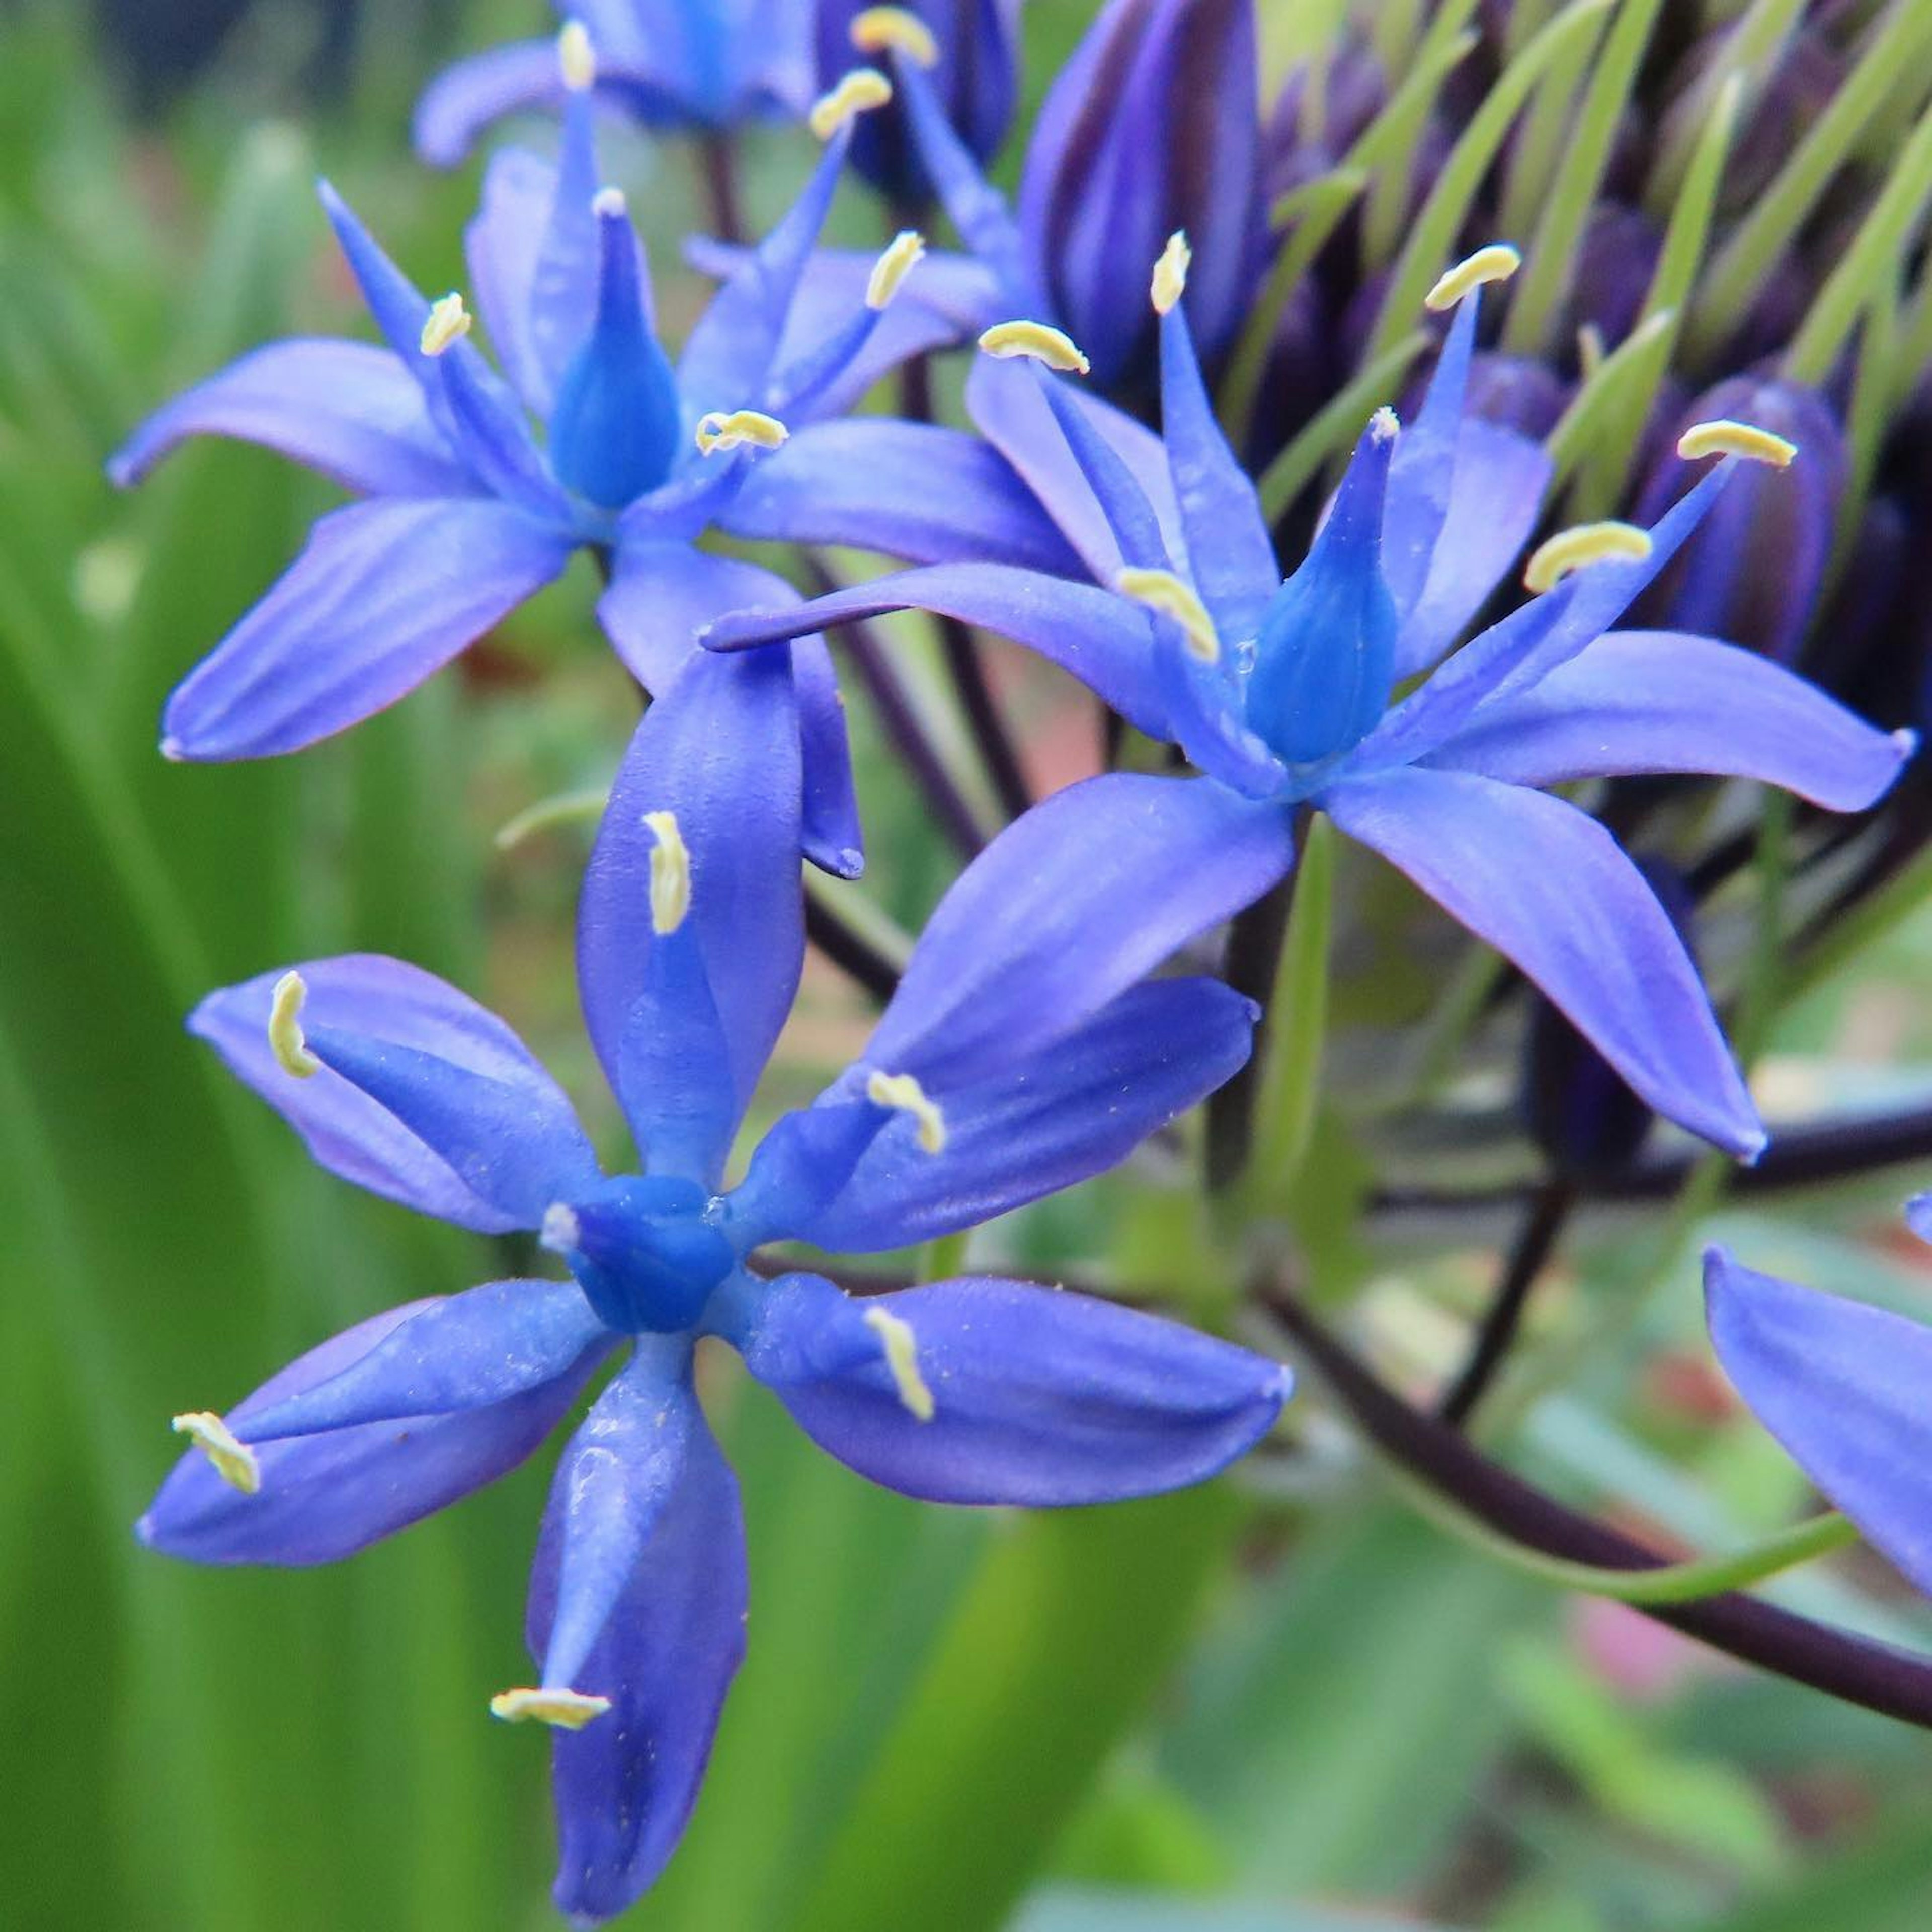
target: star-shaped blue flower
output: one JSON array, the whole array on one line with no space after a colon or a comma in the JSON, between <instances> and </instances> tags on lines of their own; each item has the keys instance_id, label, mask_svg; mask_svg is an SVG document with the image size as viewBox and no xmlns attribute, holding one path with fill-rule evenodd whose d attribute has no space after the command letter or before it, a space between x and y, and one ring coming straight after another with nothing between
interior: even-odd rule
<instances>
[{"instance_id":1,"label":"star-shaped blue flower","mask_svg":"<svg viewBox=\"0 0 1932 1932\"><path fill-rule=\"evenodd\" d=\"M1562 533L1539 550L1526 574L1541 594L1448 654L1496 590L1538 520L1549 466L1537 445L1471 416L1463 405L1481 280L1511 272L1514 251L1492 247L1444 278L1432 300L1461 304L1418 418L1405 430L1385 409L1368 426L1306 560L1283 583L1256 494L1214 422L1184 314L1186 247L1177 236L1155 272L1162 355L1164 440L1045 370L1080 367L1072 343L1032 322L1003 326L984 340L1010 361L980 362L967 392L975 420L1034 489L1096 580L1088 583L989 563L918 568L787 612L739 614L706 634L715 649L743 648L856 616L915 605L1000 631L1064 664L1144 733L1182 746L1218 802L1197 862L1218 867L1220 842L1255 820L1313 807L1390 861L1538 984L1655 1110L1748 1159L1765 1136L1685 948L1643 878L1602 826L1547 787L1627 773L1702 772L1759 778L1835 810L1863 808L1890 787L1913 741L1876 731L1802 680L1748 651L1684 632L1610 630L1696 526L1742 458L1732 453L1648 532L1618 524ZM1742 450L1788 461L1790 447L1747 427L1718 424L1686 440L1687 452ZM1426 682L1388 710L1393 689L1426 673Z\"/></svg>"},{"instance_id":2,"label":"star-shaped blue flower","mask_svg":"<svg viewBox=\"0 0 1932 1932\"><path fill-rule=\"evenodd\" d=\"M594 549L609 566L598 616L620 657L648 691L662 695L691 654L694 628L726 608L793 596L772 573L696 548L708 529L752 539L853 544L922 560L998 555L1054 566L1069 560L1064 543L995 452L960 430L882 419L832 420L888 367L948 332L920 307L891 298L920 254L916 237L902 237L880 260L868 292L836 313L800 287L852 135L851 114L886 92L878 77L832 100L826 150L796 206L711 302L674 368L656 340L642 254L620 195L598 187L586 95L574 92L559 166L512 150L494 158L466 242L478 305L509 380L500 380L472 341L460 299L425 300L326 184L324 205L387 345L296 339L262 348L159 411L113 460L116 479L132 483L188 435L220 434L268 444L328 475L366 499L322 518L298 561L170 699L163 748L179 759L226 760L305 746L393 703L561 572L579 548ZM828 653L813 639L797 655L799 700L818 805L806 829L814 859L848 875L862 863L842 722Z\"/></svg>"},{"instance_id":3,"label":"star-shaped blue flower","mask_svg":"<svg viewBox=\"0 0 1932 1932\"><path fill-rule=\"evenodd\" d=\"M796 986L804 950L797 870L802 762L783 654L702 659L638 728L589 866L578 925L580 985L588 1030L638 1144L637 1170L607 1177L564 1094L505 1024L440 980L390 958L349 956L262 976L210 996L190 1024L300 1131L322 1164L381 1195L476 1230L537 1232L571 1278L505 1281L378 1315L304 1355L229 1412L177 1419L201 1446L170 1474L140 1528L149 1545L202 1562L304 1564L341 1558L485 1483L529 1455L614 1354L623 1358L566 1449L552 1490L532 1579L528 1636L539 1681L496 1700L498 1714L555 1722L560 1907L587 1923L619 1911L652 1882L684 1827L743 1639L746 1582L736 1494L694 1395L694 1352L707 1336L732 1346L817 1442L866 1476L910 1495L958 1504L1083 1504L1171 1489L1212 1474L1267 1431L1288 1390L1286 1371L1246 1350L1116 1304L1004 1280L964 1278L857 1300L809 1271L766 1280L748 1264L762 1243L795 1238L836 1251L886 1250L966 1228L1099 1172L1229 1076L1247 1057L1256 1010L1215 980L1144 975L1280 867L1281 832L1257 820L1211 877L1193 868L1205 794L1150 779L1057 798L1011 827L967 869L932 918L860 1061L809 1107L781 1118L728 1189L724 1161Z\"/></svg>"}]
</instances>

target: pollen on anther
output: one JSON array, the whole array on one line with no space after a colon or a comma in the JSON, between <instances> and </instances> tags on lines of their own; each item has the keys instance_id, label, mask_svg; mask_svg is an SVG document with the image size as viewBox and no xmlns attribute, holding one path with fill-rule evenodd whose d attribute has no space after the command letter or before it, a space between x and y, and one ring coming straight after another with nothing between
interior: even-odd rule
<instances>
[{"instance_id":1,"label":"pollen on anther","mask_svg":"<svg viewBox=\"0 0 1932 1932\"><path fill-rule=\"evenodd\" d=\"M812 134L821 141L827 141L856 115L882 107L892 98L893 88L886 77L875 69L861 68L847 74L835 86L819 98L808 112L806 122Z\"/></svg>"},{"instance_id":2,"label":"pollen on anther","mask_svg":"<svg viewBox=\"0 0 1932 1932\"><path fill-rule=\"evenodd\" d=\"M593 87L596 79L596 60L594 46L586 27L580 20L567 20L558 34L556 46L560 67L564 85L570 92L581 93Z\"/></svg>"},{"instance_id":3,"label":"pollen on anther","mask_svg":"<svg viewBox=\"0 0 1932 1932\"><path fill-rule=\"evenodd\" d=\"M299 971L290 970L282 975L274 986L266 1031L272 1052L284 1070L296 1078L307 1079L320 1070L323 1063L308 1046L299 1018L308 994L306 983Z\"/></svg>"},{"instance_id":4,"label":"pollen on anther","mask_svg":"<svg viewBox=\"0 0 1932 1932\"><path fill-rule=\"evenodd\" d=\"M439 356L470 332L472 321L460 292L451 292L434 303L423 325L419 341L421 353L430 357Z\"/></svg>"},{"instance_id":5,"label":"pollen on anther","mask_svg":"<svg viewBox=\"0 0 1932 1932\"><path fill-rule=\"evenodd\" d=\"M1384 444L1394 440L1400 430L1400 419L1395 410L1384 404L1372 413L1367 427L1367 433L1372 442L1377 445Z\"/></svg>"},{"instance_id":6,"label":"pollen on anther","mask_svg":"<svg viewBox=\"0 0 1932 1932\"><path fill-rule=\"evenodd\" d=\"M920 1423L930 1423L936 1413L936 1402L919 1366L915 1333L910 1324L883 1308L874 1306L866 1309L862 1318L879 1336L888 1370L902 1406Z\"/></svg>"},{"instance_id":7,"label":"pollen on anther","mask_svg":"<svg viewBox=\"0 0 1932 1932\"><path fill-rule=\"evenodd\" d=\"M866 1095L875 1105L906 1112L917 1122L917 1143L924 1152L934 1156L943 1151L947 1142L946 1130L943 1111L926 1094L918 1078L909 1073L895 1074L875 1070L868 1076Z\"/></svg>"},{"instance_id":8,"label":"pollen on anther","mask_svg":"<svg viewBox=\"0 0 1932 1932\"><path fill-rule=\"evenodd\" d=\"M776 418L758 410L744 409L727 412L707 412L697 423L694 438L697 447L704 455L728 452L746 445L768 450L777 449L788 440L790 433L786 425Z\"/></svg>"},{"instance_id":9,"label":"pollen on anther","mask_svg":"<svg viewBox=\"0 0 1932 1932\"><path fill-rule=\"evenodd\" d=\"M692 898L690 855L675 814L668 810L646 812L642 818L656 841L651 850L650 893L653 931L662 936L676 931L689 911Z\"/></svg>"},{"instance_id":10,"label":"pollen on anther","mask_svg":"<svg viewBox=\"0 0 1932 1932\"><path fill-rule=\"evenodd\" d=\"M875 312L882 311L892 300L908 274L926 253L923 237L915 230L901 231L878 258L869 277L865 297L866 307Z\"/></svg>"},{"instance_id":11,"label":"pollen on anther","mask_svg":"<svg viewBox=\"0 0 1932 1932\"><path fill-rule=\"evenodd\" d=\"M1150 292L1152 304L1157 314L1164 316L1171 312L1184 296L1192 254L1184 232L1178 231L1171 236L1153 271Z\"/></svg>"},{"instance_id":12,"label":"pollen on anther","mask_svg":"<svg viewBox=\"0 0 1932 1932\"><path fill-rule=\"evenodd\" d=\"M1620 521L1608 520L1576 526L1552 536L1532 554L1524 572L1525 586L1536 594L1546 592L1574 571L1596 563L1612 561L1641 561L1651 556L1654 544L1648 531Z\"/></svg>"},{"instance_id":13,"label":"pollen on anther","mask_svg":"<svg viewBox=\"0 0 1932 1932\"><path fill-rule=\"evenodd\" d=\"M1481 284L1507 280L1516 273L1522 262L1521 252L1511 244L1497 242L1482 247L1444 272L1423 298L1425 308L1437 314L1454 308Z\"/></svg>"},{"instance_id":14,"label":"pollen on anther","mask_svg":"<svg viewBox=\"0 0 1932 1932\"><path fill-rule=\"evenodd\" d=\"M1213 619L1193 587L1173 572L1162 569L1132 566L1122 570L1114 580L1116 590L1121 594L1174 620L1181 628L1190 654L1204 664L1214 664L1220 656L1220 640Z\"/></svg>"},{"instance_id":15,"label":"pollen on anther","mask_svg":"<svg viewBox=\"0 0 1932 1932\"><path fill-rule=\"evenodd\" d=\"M850 42L861 52L875 53L889 51L899 52L924 68L937 66L941 55L937 40L928 24L908 9L887 5L864 8L853 19L849 30Z\"/></svg>"},{"instance_id":16,"label":"pollen on anther","mask_svg":"<svg viewBox=\"0 0 1932 1932\"><path fill-rule=\"evenodd\" d=\"M978 346L985 352L999 358L1023 357L1036 360L1058 371L1087 375L1091 366L1089 359L1068 335L1055 327L1033 321L1017 320L996 324L986 330L978 338Z\"/></svg>"},{"instance_id":17,"label":"pollen on anther","mask_svg":"<svg viewBox=\"0 0 1932 1932\"><path fill-rule=\"evenodd\" d=\"M489 1707L493 1715L505 1721L514 1723L535 1720L560 1729L577 1731L610 1710L612 1701L608 1697L563 1689L523 1688L508 1690L492 1696Z\"/></svg>"},{"instance_id":18,"label":"pollen on anther","mask_svg":"<svg viewBox=\"0 0 1932 1932\"><path fill-rule=\"evenodd\" d=\"M261 1478L259 1462L254 1451L237 1438L220 1417L212 1412L201 1412L180 1414L171 1418L172 1432L188 1436L203 1451L224 1482L242 1493L252 1496L260 1492Z\"/></svg>"},{"instance_id":19,"label":"pollen on anther","mask_svg":"<svg viewBox=\"0 0 1932 1932\"><path fill-rule=\"evenodd\" d=\"M593 215L601 219L622 219L628 215L628 202L623 190L614 187L607 186L599 189L592 198L591 206Z\"/></svg>"},{"instance_id":20,"label":"pollen on anther","mask_svg":"<svg viewBox=\"0 0 1932 1932\"><path fill-rule=\"evenodd\" d=\"M1676 445L1678 455L1687 460L1696 460L1714 454L1738 457L1781 469L1787 467L1798 454L1798 446L1786 439L1755 425L1732 419L1718 418L1695 424L1683 432Z\"/></svg>"}]
</instances>

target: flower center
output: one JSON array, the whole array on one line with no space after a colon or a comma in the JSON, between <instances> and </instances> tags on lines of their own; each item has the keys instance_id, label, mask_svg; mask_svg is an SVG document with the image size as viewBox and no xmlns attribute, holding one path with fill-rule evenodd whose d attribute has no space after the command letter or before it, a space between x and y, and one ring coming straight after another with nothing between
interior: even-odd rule
<instances>
[{"instance_id":1,"label":"flower center","mask_svg":"<svg viewBox=\"0 0 1932 1932\"><path fill-rule=\"evenodd\" d=\"M631 1176L608 1180L580 1199L553 1204L544 1216L541 1238L544 1246L562 1256L598 1318L613 1330L626 1333L671 1333L692 1327L710 1294L736 1264L730 1242L705 1216L711 1198L698 1183L673 1178Z\"/></svg>"}]
</instances>

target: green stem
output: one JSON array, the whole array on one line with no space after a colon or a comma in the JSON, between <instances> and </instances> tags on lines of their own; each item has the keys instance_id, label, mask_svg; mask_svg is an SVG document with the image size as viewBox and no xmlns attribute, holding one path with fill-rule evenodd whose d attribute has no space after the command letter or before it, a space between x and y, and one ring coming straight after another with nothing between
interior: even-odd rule
<instances>
[{"instance_id":1,"label":"green stem","mask_svg":"<svg viewBox=\"0 0 1932 1932\"><path fill-rule=\"evenodd\" d=\"M1418 330L1400 340L1392 350L1373 360L1302 429L1262 474L1256 487L1264 516L1272 525L1330 460L1354 442L1377 404L1388 400L1409 365L1426 345L1427 338Z\"/></svg>"}]
</instances>

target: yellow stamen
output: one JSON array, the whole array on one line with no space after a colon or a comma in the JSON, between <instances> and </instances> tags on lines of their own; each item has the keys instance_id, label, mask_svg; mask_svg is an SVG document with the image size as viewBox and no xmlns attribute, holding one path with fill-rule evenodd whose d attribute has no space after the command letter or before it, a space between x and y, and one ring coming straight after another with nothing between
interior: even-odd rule
<instances>
[{"instance_id":1,"label":"yellow stamen","mask_svg":"<svg viewBox=\"0 0 1932 1932\"><path fill-rule=\"evenodd\" d=\"M868 1098L878 1106L908 1112L918 1123L917 1144L926 1154L936 1155L943 1150L946 1143L946 1130L942 1110L930 1099L916 1077L909 1074L890 1074L875 1070L869 1076L866 1089Z\"/></svg>"},{"instance_id":2,"label":"yellow stamen","mask_svg":"<svg viewBox=\"0 0 1932 1932\"><path fill-rule=\"evenodd\" d=\"M1170 237L1154 268L1151 286L1151 301L1157 314L1164 316L1171 312L1184 294L1191 261L1191 250L1184 232L1178 231Z\"/></svg>"},{"instance_id":3,"label":"yellow stamen","mask_svg":"<svg viewBox=\"0 0 1932 1932\"><path fill-rule=\"evenodd\" d=\"M572 92L584 92L593 86L596 79L596 52L588 31L582 22L574 19L566 22L559 33L556 44L559 62L565 87Z\"/></svg>"},{"instance_id":4,"label":"yellow stamen","mask_svg":"<svg viewBox=\"0 0 1932 1932\"><path fill-rule=\"evenodd\" d=\"M983 352L998 358L1028 357L1058 370L1087 375L1091 366L1088 358L1064 332L1048 326L1028 320L1013 320L994 325L980 334L978 345Z\"/></svg>"},{"instance_id":5,"label":"yellow stamen","mask_svg":"<svg viewBox=\"0 0 1932 1932\"><path fill-rule=\"evenodd\" d=\"M1190 653L1205 664L1217 662L1221 650L1214 620L1192 587L1172 572L1156 568L1130 567L1123 569L1114 579L1115 588L1122 594L1174 620L1182 628Z\"/></svg>"},{"instance_id":6,"label":"yellow stamen","mask_svg":"<svg viewBox=\"0 0 1932 1932\"><path fill-rule=\"evenodd\" d=\"M577 1731L610 1709L610 1699L566 1689L514 1688L494 1695L489 1701L491 1714L511 1723L535 1720L560 1729Z\"/></svg>"},{"instance_id":7,"label":"yellow stamen","mask_svg":"<svg viewBox=\"0 0 1932 1932\"><path fill-rule=\"evenodd\" d=\"M729 412L710 412L704 416L696 425L695 440L698 448L705 455L730 452L746 444L767 450L777 449L788 440L790 431L782 422L768 414L751 410L739 410Z\"/></svg>"},{"instance_id":8,"label":"yellow stamen","mask_svg":"<svg viewBox=\"0 0 1932 1932\"><path fill-rule=\"evenodd\" d=\"M893 90L890 81L874 68L858 68L849 73L814 103L806 118L812 133L821 141L827 141L858 114L883 106L892 99Z\"/></svg>"},{"instance_id":9,"label":"yellow stamen","mask_svg":"<svg viewBox=\"0 0 1932 1932\"><path fill-rule=\"evenodd\" d=\"M1508 243L1492 243L1478 249L1445 272L1424 296L1424 308L1432 312L1442 312L1454 308L1478 287L1484 284L1508 280L1516 272L1522 260L1520 250Z\"/></svg>"},{"instance_id":10,"label":"yellow stamen","mask_svg":"<svg viewBox=\"0 0 1932 1932\"><path fill-rule=\"evenodd\" d=\"M1696 460L1714 454L1732 455L1781 468L1787 467L1798 453L1798 446L1786 439L1756 426L1732 419L1720 418L1699 423L1689 428L1678 440L1677 454L1687 460Z\"/></svg>"},{"instance_id":11,"label":"yellow stamen","mask_svg":"<svg viewBox=\"0 0 1932 1932\"><path fill-rule=\"evenodd\" d=\"M311 1077L321 1070L323 1062L308 1047L299 1017L307 997L307 984L298 971L292 970L280 976L273 990L266 1034L274 1057L284 1071L298 1079Z\"/></svg>"},{"instance_id":12,"label":"yellow stamen","mask_svg":"<svg viewBox=\"0 0 1932 1932\"><path fill-rule=\"evenodd\" d=\"M422 353L427 356L438 357L470 331L472 320L460 294L452 291L434 303L422 330L419 344Z\"/></svg>"},{"instance_id":13,"label":"yellow stamen","mask_svg":"<svg viewBox=\"0 0 1932 1932\"><path fill-rule=\"evenodd\" d=\"M852 20L849 31L851 44L861 52L871 54L892 50L902 54L922 68L930 68L938 64L941 54L936 38L926 22L905 8L881 4L862 9Z\"/></svg>"},{"instance_id":14,"label":"yellow stamen","mask_svg":"<svg viewBox=\"0 0 1932 1932\"><path fill-rule=\"evenodd\" d=\"M1551 536L1532 554L1524 572L1523 584L1534 593L1546 592L1574 571L1592 564L1612 560L1641 561L1650 556L1654 545L1648 531L1625 523L1608 520L1576 526Z\"/></svg>"},{"instance_id":15,"label":"yellow stamen","mask_svg":"<svg viewBox=\"0 0 1932 1932\"><path fill-rule=\"evenodd\" d=\"M874 312L883 310L891 302L908 272L924 256L926 245L919 232L910 230L901 232L878 258L869 278L865 298L866 305Z\"/></svg>"},{"instance_id":16,"label":"yellow stamen","mask_svg":"<svg viewBox=\"0 0 1932 1932\"><path fill-rule=\"evenodd\" d=\"M206 1454L223 1480L239 1492L252 1496L260 1492L261 1478L259 1462L254 1451L238 1440L218 1414L205 1412L185 1413L172 1417L170 1426L175 1433L187 1436Z\"/></svg>"},{"instance_id":17,"label":"yellow stamen","mask_svg":"<svg viewBox=\"0 0 1932 1932\"><path fill-rule=\"evenodd\" d=\"M653 931L661 935L676 932L688 912L692 896L689 854L674 812L654 810L644 814L644 822L653 834L656 842L650 852L650 901Z\"/></svg>"},{"instance_id":18,"label":"yellow stamen","mask_svg":"<svg viewBox=\"0 0 1932 1932\"><path fill-rule=\"evenodd\" d=\"M919 1423L931 1422L937 1410L934 1396L919 1367L914 1330L908 1322L883 1309L874 1306L865 1310L862 1319L878 1335L901 1402Z\"/></svg>"}]
</instances>

